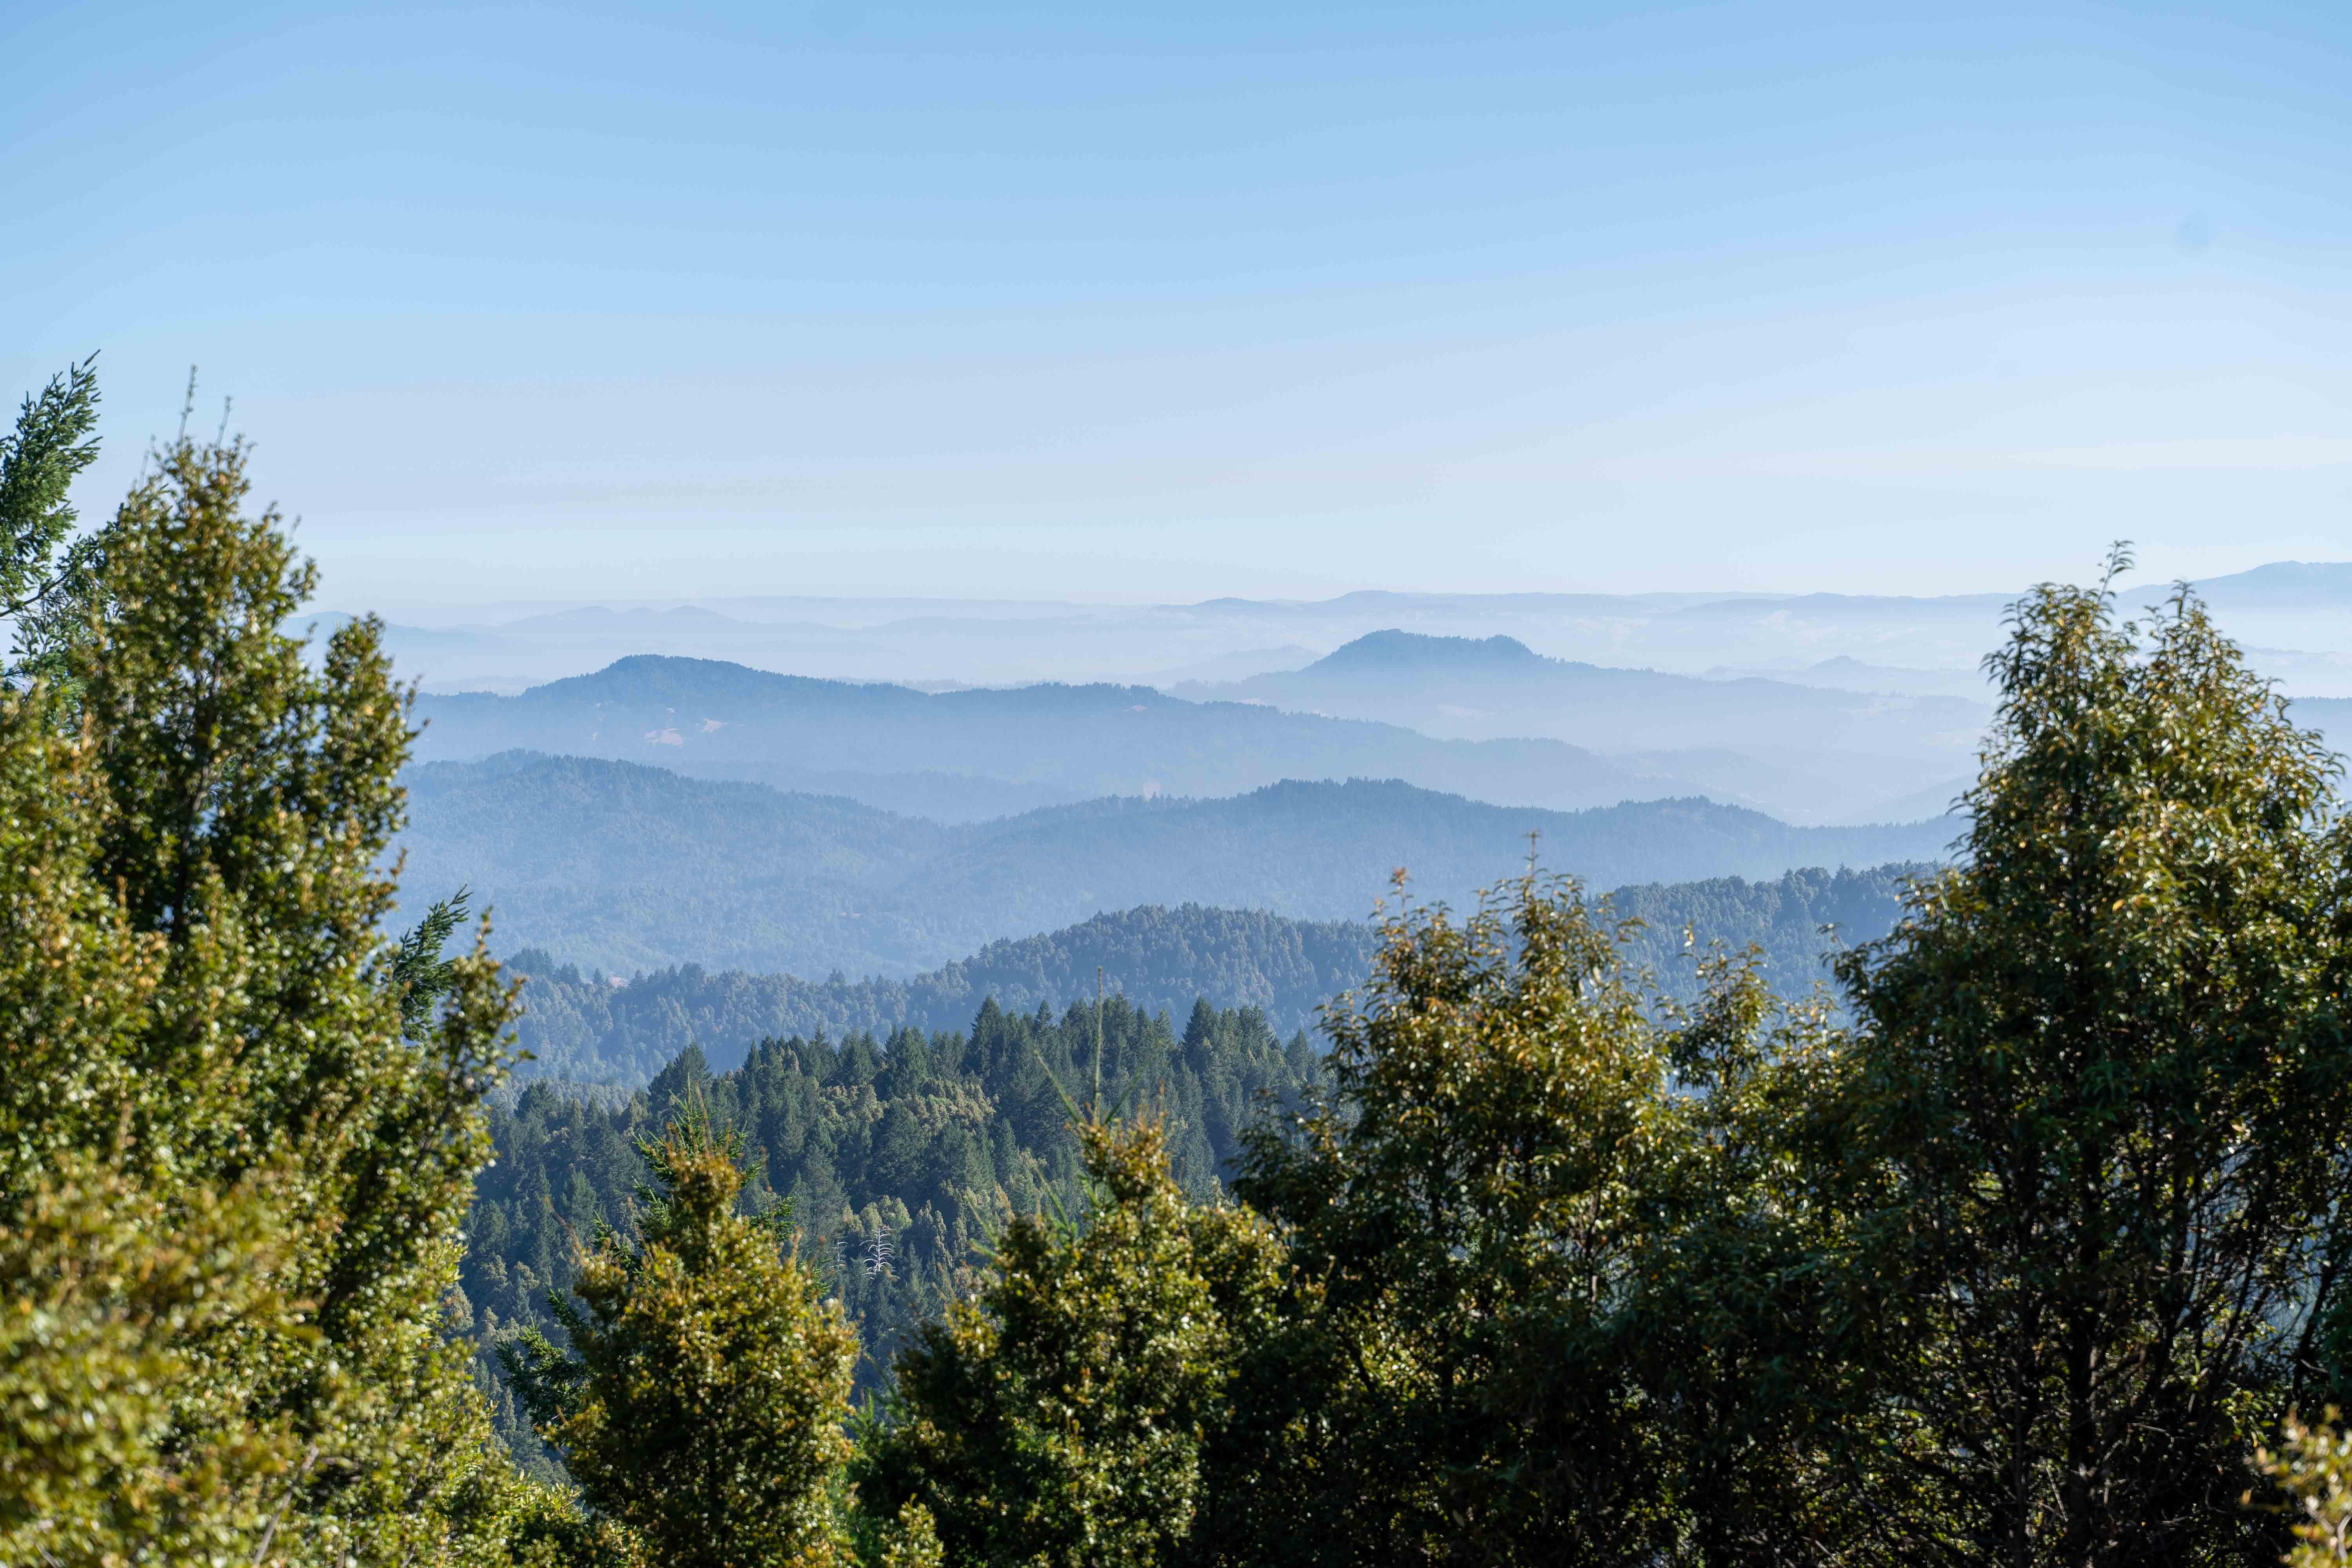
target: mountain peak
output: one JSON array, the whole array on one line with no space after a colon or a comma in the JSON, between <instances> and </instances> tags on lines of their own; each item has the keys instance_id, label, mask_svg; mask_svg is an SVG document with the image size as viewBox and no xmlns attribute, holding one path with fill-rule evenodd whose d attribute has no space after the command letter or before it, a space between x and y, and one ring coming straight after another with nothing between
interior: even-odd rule
<instances>
[{"instance_id":1,"label":"mountain peak","mask_svg":"<svg viewBox=\"0 0 2352 1568\"><path fill-rule=\"evenodd\" d=\"M1312 670L1329 672L1394 672L1425 670L1491 670L1524 668L1548 662L1517 639L1499 635L1482 639L1418 634L1394 629L1369 633L1348 643L1308 668Z\"/></svg>"}]
</instances>

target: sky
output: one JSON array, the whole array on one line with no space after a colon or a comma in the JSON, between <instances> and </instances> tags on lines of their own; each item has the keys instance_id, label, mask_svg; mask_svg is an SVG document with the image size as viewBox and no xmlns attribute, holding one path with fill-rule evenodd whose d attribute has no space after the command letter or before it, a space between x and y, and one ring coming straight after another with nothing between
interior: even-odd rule
<instances>
[{"instance_id":1,"label":"sky","mask_svg":"<svg viewBox=\"0 0 2352 1568\"><path fill-rule=\"evenodd\" d=\"M2091 574L2109 540L2134 539L2147 574L2204 576L2280 559L2352 558L2352 6L1824 4L1061 6L782 1L751 6L49 5L0 5L0 395L99 350L108 449L79 498L102 516L197 379L197 424L252 437L258 489L299 520L332 607L757 594L933 595L1156 601L1386 589L1967 593Z\"/></svg>"}]
</instances>

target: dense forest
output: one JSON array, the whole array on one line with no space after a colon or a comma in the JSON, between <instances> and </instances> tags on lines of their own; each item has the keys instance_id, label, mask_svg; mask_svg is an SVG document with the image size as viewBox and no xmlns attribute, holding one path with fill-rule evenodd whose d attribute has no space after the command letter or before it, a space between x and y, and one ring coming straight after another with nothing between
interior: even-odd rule
<instances>
[{"instance_id":1,"label":"dense forest","mask_svg":"<svg viewBox=\"0 0 2352 1568\"><path fill-rule=\"evenodd\" d=\"M590 1084L642 1085L691 1043L716 1067L733 1067L758 1040L797 1035L889 1035L903 1027L929 1032L967 1027L984 997L1013 1013L1061 1008L1092 997L1097 980L1141 1011L1184 1017L1198 1000L1259 1010L1278 1035L1314 1030L1322 1005L1367 978L1379 936L1370 923L1297 921L1262 911L1150 906L1102 916L1050 934L991 943L967 959L910 980L831 978L824 982L686 965L635 974L624 984L529 949L508 959L509 971L526 977L518 1038L530 1056L518 1072ZM1759 949L1760 971L1775 990L1794 999L1830 977L1824 959L1833 947L1876 941L1895 925L1904 886L1933 867L1901 863L1861 871L1805 869L1758 883L1736 878L1620 888L1608 900L1616 915L1643 922L1626 945L1630 960L1654 971L1662 993L1688 1001L1697 995L1697 959L1714 946Z\"/></svg>"},{"instance_id":2,"label":"dense forest","mask_svg":"<svg viewBox=\"0 0 2352 1568\"><path fill-rule=\"evenodd\" d=\"M2352 1394L2352 839L2335 762L2186 592L2126 621L2111 584L2034 589L1988 664L2000 708L1954 863L1913 885L1892 930L1834 960L1837 998L1790 1002L1734 954L1706 958L1687 1002L1663 993L1620 923L1570 882L1527 870L1462 910L1417 903L1381 921L1365 984L1324 1016L1319 1044L1203 1003L1177 1028L1125 1000L1016 1013L982 1002L971 1029L767 1038L725 1074L688 1050L640 1090L507 1083L517 994L454 898L389 935L413 712L369 618L311 647L284 629L317 584L275 511L249 506L247 447L183 436L157 448L110 519L77 532L70 482L92 459L96 384L84 363L30 399L0 456L0 601L15 606L0 719L0 1563L605 1568L1698 1563L1828 1568L2344 1564L2352 1535L2352 1441L2332 1425Z\"/></svg>"},{"instance_id":3,"label":"dense forest","mask_svg":"<svg viewBox=\"0 0 2352 1568\"><path fill-rule=\"evenodd\" d=\"M907 1333L969 1290L982 1249L1015 1214L1080 1209L1086 1200L1070 1105L1097 1100L1095 1051L1100 1038L1100 1100L1164 1118L1174 1173L1193 1199L1213 1200L1247 1124L1278 1106L1297 1106L1318 1080L1320 1054L1302 1034L1280 1041L1255 1010L1194 1005L1181 1028L1115 998L1095 1006L1007 1013L988 1000L967 1031L764 1039L732 1070L713 1076L701 1052L690 1047L641 1091L622 1098L535 1083L489 1117L496 1154L467 1217L461 1314L471 1318L487 1356L525 1325L553 1331L547 1292L569 1292L577 1268L574 1242L605 1225L634 1234L635 1194L648 1174L636 1148L693 1102L747 1139L749 1191L790 1201L803 1250L861 1329L860 1389L876 1390ZM502 1397L501 1432L526 1453L538 1447Z\"/></svg>"},{"instance_id":4,"label":"dense forest","mask_svg":"<svg viewBox=\"0 0 2352 1568\"><path fill-rule=\"evenodd\" d=\"M1525 865L1533 834L1543 863L1600 888L1732 876L1767 879L1801 867L1861 867L1941 858L1958 826L1948 819L1874 827L1793 827L1761 814L1696 799L1638 802L1572 813L1496 806L1391 782L1284 783L1225 800L1113 798L955 828L879 812L852 802L691 778L656 768L578 758L517 755L412 770L404 884L419 890L469 887L494 910L505 951L537 947L567 962L622 973L688 963L820 977L832 972L908 978L962 958L989 942L1067 927L1101 912L1150 904L1256 908L1306 921L1365 921L1403 867L1415 898L1459 903Z\"/></svg>"}]
</instances>

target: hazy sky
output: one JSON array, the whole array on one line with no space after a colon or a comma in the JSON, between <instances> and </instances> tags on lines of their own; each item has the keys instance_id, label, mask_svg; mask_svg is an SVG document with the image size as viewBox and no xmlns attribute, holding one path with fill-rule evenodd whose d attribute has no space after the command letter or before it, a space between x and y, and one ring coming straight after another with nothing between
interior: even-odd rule
<instances>
[{"instance_id":1,"label":"hazy sky","mask_svg":"<svg viewBox=\"0 0 2352 1568\"><path fill-rule=\"evenodd\" d=\"M30 4L0 5L0 375L7 395L100 348L111 450L84 504L109 505L198 364L207 429L225 393L259 448L260 488L299 516L336 605L478 597L887 592L1187 598L1398 587L1985 589L2086 571L2107 539L2134 536L2152 572L2220 573L2277 558L2352 559L2352 5L1509 5L1075 6L855 3L620 7Z\"/></svg>"}]
</instances>

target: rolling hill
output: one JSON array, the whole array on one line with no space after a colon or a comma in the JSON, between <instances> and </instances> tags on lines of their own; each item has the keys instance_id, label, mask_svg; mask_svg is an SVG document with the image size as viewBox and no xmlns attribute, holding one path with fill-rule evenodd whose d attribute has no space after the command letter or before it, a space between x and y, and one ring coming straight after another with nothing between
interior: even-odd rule
<instances>
[{"instance_id":1,"label":"rolling hill","mask_svg":"<svg viewBox=\"0 0 2352 1568\"><path fill-rule=\"evenodd\" d=\"M1758 677L1711 679L1545 658L1515 638L1434 637L1391 628L1359 637L1304 668L1217 685L1192 683L1173 689L1194 700L1252 700L1290 710L1392 723L1441 738L1477 741L1507 736L1549 738L1593 749L1619 762L1693 777L1714 797L1777 803L1781 814L1810 821L1868 820L1883 816L1885 804L1967 774L1990 710L1985 703L1951 696L1876 693Z\"/></svg>"},{"instance_id":2,"label":"rolling hill","mask_svg":"<svg viewBox=\"0 0 2352 1568\"><path fill-rule=\"evenodd\" d=\"M951 826L824 798L595 759L509 754L474 763L432 763L410 770L411 825L401 839L413 901L467 884L497 911L501 951L535 947L620 973L686 963L805 974L913 975L997 940L1071 925L1104 910L1197 902L1318 921L1365 918L1399 866L1412 872L1414 897L1458 901L1524 868L1533 833L1546 868L1575 873L1595 887L1731 876L1770 878L1802 866L1865 866L1937 858L1955 831L1948 822L1860 828L1793 827L1759 813L1690 798L1567 812L1490 805L1394 782L1283 783L1224 799L1117 797Z\"/></svg>"},{"instance_id":3,"label":"rolling hill","mask_svg":"<svg viewBox=\"0 0 2352 1568\"><path fill-rule=\"evenodd\" d=\"M1492 802L1566 809L1700 794L1820 821L1817 769L1784 788L1771 767L1752 770L1757 793L1743 793L1718 749L1698 772L1681 772L1671 752L1617 758L1555 737L1441 738L1391 722L1286 710L1256 701L1191 701L1146 686L1053 685L938 692L774 674L721 661L643 656L509 696L477 693L422 697L420 761L470 761L516 748L653 763L682 773L835 794L946 821L975 821L1021 809L1117 795L1230 796L1285 779L1386 778ZM1934 781L1902 777L1900 794ZM1818 704L1822 693L1790 687Z\"/></svg>"}]
</instances>

